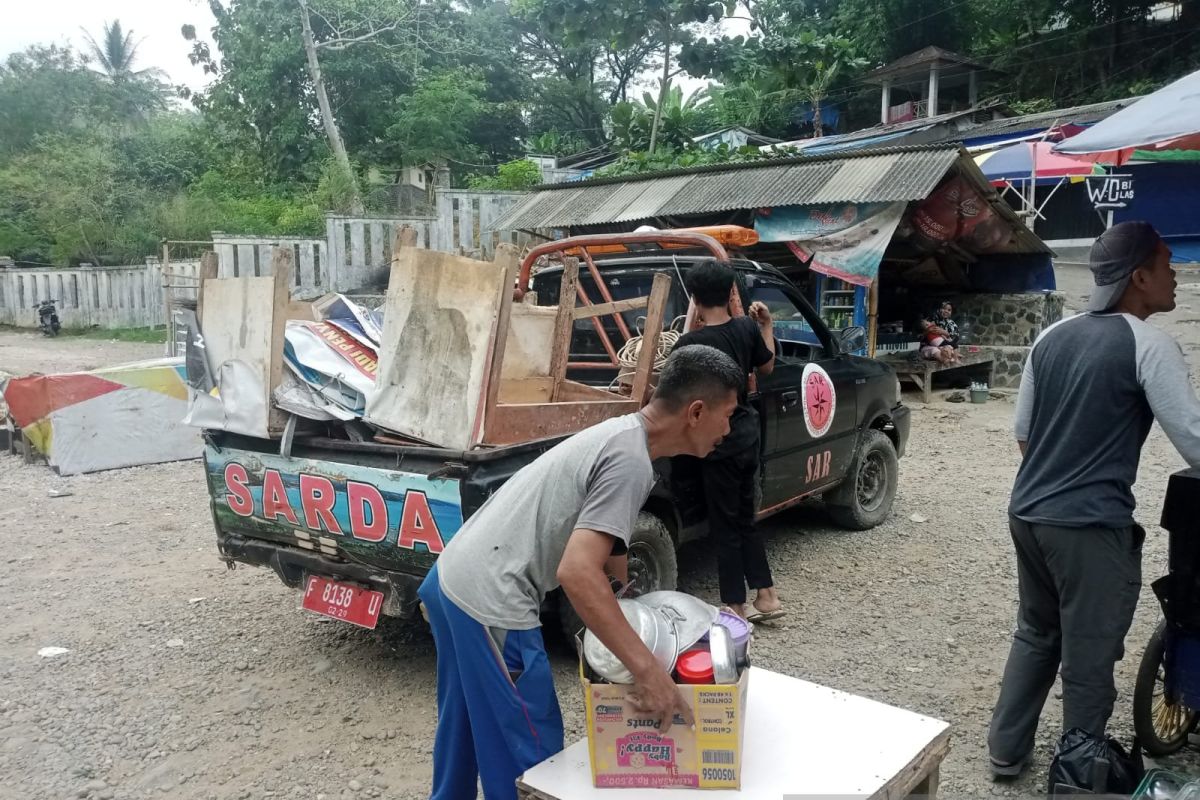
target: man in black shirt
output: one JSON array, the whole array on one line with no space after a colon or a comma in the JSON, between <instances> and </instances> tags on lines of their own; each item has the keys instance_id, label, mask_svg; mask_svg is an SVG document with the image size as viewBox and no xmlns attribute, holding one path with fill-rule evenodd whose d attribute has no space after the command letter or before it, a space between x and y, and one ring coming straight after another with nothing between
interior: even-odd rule
<instances>
[{"instance_id":1,"label":"man in black shirt","mask_svg":"<svg viewBox=\"0 0 1200 800\"><path fill-rule=\"evenodd\" d=\"M720 600L742 616L754 622L778 618L785 613L774 586L764 544L754 525L755 478L759 459L759 420L756 411L749 405L747 388L744 384L738 396L738 406L730 420L730 432L713 453L701 462L700 470L712 536L717 544ZM703 325L681 336L675 348L698 344L714 347L732 358L746 377L754 370L764 377L773 370L775 345L771 314L763 302L752 303L748 316L733 318L728 310L736 275L729 266L708 260L691 269L685 282ZM747 608L746 584L757 591L751 607Z\"/></svg>"}]
</instances>

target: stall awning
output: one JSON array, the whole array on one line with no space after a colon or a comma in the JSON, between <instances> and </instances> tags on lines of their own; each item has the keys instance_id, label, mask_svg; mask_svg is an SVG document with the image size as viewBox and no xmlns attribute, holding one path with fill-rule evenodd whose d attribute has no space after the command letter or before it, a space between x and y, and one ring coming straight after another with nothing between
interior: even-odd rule
<instances>
[{"instance_id":1,"label":"stall awning","mask_svg":"<svg viewBox=\"0 0 1200 800\"><path fill-rule=\"evenodd\" d=\"M493 227L500 230L570 227L639 221L665 216L680 216L746 209L799 205L909 201L925 198L959 159L961 151L956 144L902 147L780 159L765 163L734 164L632 177L592 180L582 183L543 187L513 206Z\"/></svg>"}]
</instances>

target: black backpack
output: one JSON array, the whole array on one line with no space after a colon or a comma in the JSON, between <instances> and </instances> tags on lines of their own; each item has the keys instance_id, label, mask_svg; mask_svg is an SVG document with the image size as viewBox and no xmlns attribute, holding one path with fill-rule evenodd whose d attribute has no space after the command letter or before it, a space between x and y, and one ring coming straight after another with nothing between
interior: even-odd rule
<instances>
[{"instance_id":1,"label":"black backpack","mask_svg":"<svg viewBox=\"0 0 1200 800\"><path fill-rule=\"evenodd\" d=\"M1099 738L1080 728L1073 728L1065 733L1057 744L1049 772L1048 793L1050 797L1087 794L1103 794L1132 796L1144 778L1145 769L1139 745L1135 737L1130 753L1113 737Z\"/></svg>"}]
</instances>

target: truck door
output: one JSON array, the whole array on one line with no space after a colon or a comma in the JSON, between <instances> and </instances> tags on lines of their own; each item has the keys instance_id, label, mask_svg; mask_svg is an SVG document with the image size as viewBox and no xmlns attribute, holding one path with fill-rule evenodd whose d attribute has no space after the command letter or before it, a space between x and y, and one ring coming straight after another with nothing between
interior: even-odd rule
<instances>
[{"instance_id":1,"label":"truck door","mask_svg":"<svg viewBox=\"0 0 1200 800\"><path fill-rule=\"evenodd\" d=\"M857 369L848 355L831 355L836 349L826 328L816 319L817 315L794 287L770 275L751 275L747 281L751 300L764 302L773 314L778 353L772 374L758 381L764 418L763 467L763 495L760 511L773 510L803 496L813 494L838 482L849 469L857 439Z\"/></svg>"}]
</instances>

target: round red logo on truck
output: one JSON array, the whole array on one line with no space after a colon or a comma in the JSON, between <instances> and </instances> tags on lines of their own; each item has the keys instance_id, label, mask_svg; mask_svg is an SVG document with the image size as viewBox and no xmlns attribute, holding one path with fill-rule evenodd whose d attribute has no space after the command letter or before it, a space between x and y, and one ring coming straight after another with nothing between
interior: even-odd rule
<instances>
[{"instance_id":1,"label":"round red logo on truck","mask_svg":"<svg viewBox=\"0 0 1200 800\"><path fill-rule=\"evenodd\" d=\"M826 371L820 365L809 363L805 368L802 379L803 411L807 430L812 437L820 438L829 432L836 410L836 395L833 383Z\"/></svg>"}]
</instances>

